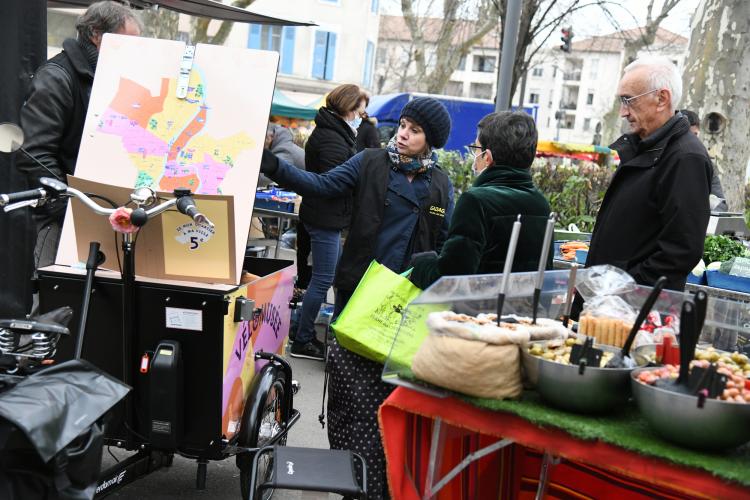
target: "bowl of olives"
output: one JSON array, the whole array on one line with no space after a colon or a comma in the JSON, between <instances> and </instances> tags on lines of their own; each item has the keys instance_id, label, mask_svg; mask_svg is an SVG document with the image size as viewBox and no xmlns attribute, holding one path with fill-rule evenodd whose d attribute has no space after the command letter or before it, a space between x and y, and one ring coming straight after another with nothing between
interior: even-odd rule
<instances>
[{"instance_id":1,"label":"bowl of olives","mask_svg":"<svg viewBox=\"0 0 750 500\"><path fill-rule=\"evenodd\" d=\"M667 440L686 447L707 451L722 450L739 446L750 441L750 381L739 368L734 368L717 359L718 371L727 377L726 387L715 397L702 399L695 395L666 389L659 385L657 381L667 378L676 379L678 374L678 368L672 365L635 369L631 375L631 382L633 395L641 413L658 435ZM707 359L699 359L691 363L691 367L699 366L704 368L711 362ZM735 356L740 362L745 359Z\"/></svg>"},{"instance_id":2,"label":"bowl of olives","mask_svg":"<svg viewBox=\"0 0 750 500\"><path fill-rule=\"evenodd\" d=\"M578 365L569 364L574 343L581 342L571 338L564 341L533 342L523 349L523 366L527 382L538 391L542 398L551 405L566 410L581 413L603 413L610 412L627 402L631 394L629 375L633 368L604 368L609 360L621 349L603 344L596 347L604 351L599 366L586 366L584 370Z\"/></svg>"}]
</instances>

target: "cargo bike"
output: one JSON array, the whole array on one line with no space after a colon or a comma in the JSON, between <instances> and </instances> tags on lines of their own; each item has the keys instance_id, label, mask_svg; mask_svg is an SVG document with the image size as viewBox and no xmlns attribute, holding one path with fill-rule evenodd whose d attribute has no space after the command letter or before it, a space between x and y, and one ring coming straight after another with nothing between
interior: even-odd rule
<instances>
[{"instance_id":1,"label":"cargo bike","mask_svg":"<svg viewBox=\"0 0 750 500\"><path fill-rule=\"evenodd\" d=\"M290 307L295 269L291 261L246 257L243 268L258 278L242 285L204 284L135 277L135 235L126 233L122 235L122 273L96 268L101 259L93 244L86 269L55 265L37 271L41 312L71 305L74 311L71 325L85 325L76 333L55 336L54 364L75 358L77 348L81 358L133 389L110 413L104 433L104 443L133 453L100 474L95 497L102 497L161 467L170 466L175 454L197 460L196 488L204 489L208 461L234 457L240 472L242 498L248 498L254 454L261 447L286 444L288 429L298 421L300 414L293 407L293 394L299 389L288 363L280 356L289 330ZM7 209L40 205L52 198L75 198L99 216L110 216L116 208L105 208L88 195L53 178L43 178L41 188L2 196L0 203ZM202 224L212 224L199 212L188 190L175 190L172 199L164 201L142 187L131 194L133 224L142 225L167 210L175 208ZM261 462L258 476L271 474L271 457Z\"/></svg>"}]
</instances>

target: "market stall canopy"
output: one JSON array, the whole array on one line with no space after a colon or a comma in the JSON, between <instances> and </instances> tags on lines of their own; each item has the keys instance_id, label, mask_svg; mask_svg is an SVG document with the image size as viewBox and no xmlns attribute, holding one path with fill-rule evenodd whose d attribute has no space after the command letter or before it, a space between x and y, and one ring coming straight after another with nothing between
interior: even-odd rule
<instances>
[{"instance_id":1,"label":"market stall canopy","mask_svg":"<svg viewBox=\"0 0 750 500\"><path fill-rule=\"evenodd\" d=\"M150 8L154 6L158 6L188 15L204 17L220 20L259 24L290 26L311 26L315 23L283 19L255 13L248 10L224 4L214 0L129 0L132 7L139 8ZM85 8L97 0L48 0L48 7L76 7Z\"/></svg>"},{"instance_id":2,"label":"market stall canopy","mask_svg":"<svg viewBox=\"0 0 750 500\"><path fill-rule=\"evenodd\" d=\"M583 160L596 161L600 158L600 154L606 156L611 155L616 156L616 151L604 146L580 144L556 142L557 141L538 141L536 155L539 157L565 157Z\"/></svg>"},{"instance_id":3,"label":"market stall canopy","mask_svg":"<svg viewBox=\"0 0 750 500\"><path fill-rule=\"evenodd\" d=\"M281 91L279 90L274 90L273 98L270 115L298 119L311 120L316 116L317 108L309 105L304 105L294 101Z\"/></svg>"}]
</instances>

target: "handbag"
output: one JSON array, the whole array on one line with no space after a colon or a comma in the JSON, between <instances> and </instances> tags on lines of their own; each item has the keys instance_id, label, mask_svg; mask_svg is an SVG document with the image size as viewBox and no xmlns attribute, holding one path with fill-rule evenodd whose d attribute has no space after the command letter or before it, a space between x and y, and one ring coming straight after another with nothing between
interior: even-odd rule
<instances>
[{"instance_id":1,"label":"handbag","mask_svg":"<svg viewBox=\"0 0 750 500\"><path fill-rule=\"evenodd\" d=\"M337 319L331 326L340 345L349 350L368 359L382 363L390 356L390 362L408 367L411 363L411 359L428 332L425 323L426 315L435 308L429 307L420 307L412 312L407 312L407 305L423 291L417 287L405 277L392 271L385 266L373 260L366 271L348 302Z\"/></svg>"}]
</instances>

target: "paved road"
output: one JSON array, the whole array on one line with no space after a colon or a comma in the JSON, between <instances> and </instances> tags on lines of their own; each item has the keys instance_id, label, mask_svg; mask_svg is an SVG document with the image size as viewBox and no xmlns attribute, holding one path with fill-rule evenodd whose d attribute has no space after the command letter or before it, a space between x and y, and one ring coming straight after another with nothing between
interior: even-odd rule
<instances>
[{"instance_id":1,"label":"paved road","mask_svg":"<svg viewBox=\"0 0 750 500\"><path fill-rule=\"evenodd\" d=\"M176 456L172 467L157 471L127 486L108 498L162 500L179 498L181 500L206 499L215 500L236 500L240 498L239 471L236 467L234 458L218 462L209 462L206 489L202 491L195 490L196 461ZM299 393L295 396L294 405L301 413L301 420L289 431L288 445L294 446L328 448L326 429L322 429L318 421L321 405L323 377L323 363L315 361L288 357L292 366L294 378L300 381L302 387ZM308 500L329 498L327 494L278 491L272 498L282 500L303 499ZM105 449L105 456L103 467L110 467L114 462ZM118 450L111 450L120 458L127 457ZM341 498L331 494L330 498Z\"/></svg>"}]
</instances>

